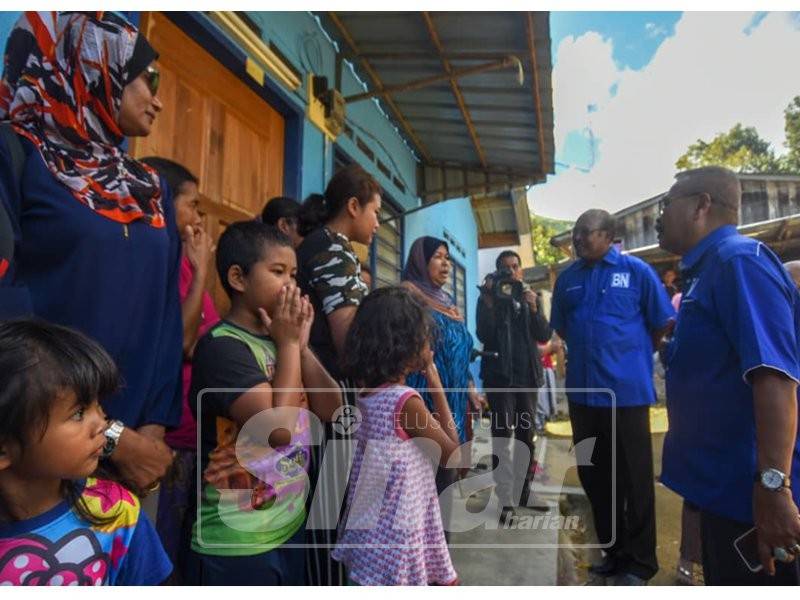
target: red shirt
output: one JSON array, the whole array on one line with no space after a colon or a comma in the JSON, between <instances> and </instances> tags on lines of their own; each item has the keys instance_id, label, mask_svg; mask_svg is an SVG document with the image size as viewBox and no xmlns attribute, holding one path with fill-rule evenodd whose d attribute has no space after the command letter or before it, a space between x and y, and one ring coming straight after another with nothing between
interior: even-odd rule
<instances>
[{"instance_id":1,"label":"red shirt","mask_svg":"<svg viewBox=\"0 0 800 600\"><path fill-rule=\"evenodd\" d=\"M184 360L182 368L182 410L180 423L178 427L166 434L165 441L171 448L196 450L196 423L188 404L188 398L192 372L191 361ZM208 292L204 291L202 300L201 321L198 335L198 339L204 335L210 328L220 320L212 299ZM190 261L184 255L181 260L179 279L179 293L182 304L188 295L194 277L194 273Z\"/></svg>"},{"instance_id":2,"label":"red shirt","mask_svg":"<svg viewBox=\"0 0 800 600\"><path fill-rule=\"evenodd\" d=\"M546 344L538 344L541 355L541 360L543 368L553 369L554 365L553 361L552 354L543 352Z\"/></svg>"}]
</instances>

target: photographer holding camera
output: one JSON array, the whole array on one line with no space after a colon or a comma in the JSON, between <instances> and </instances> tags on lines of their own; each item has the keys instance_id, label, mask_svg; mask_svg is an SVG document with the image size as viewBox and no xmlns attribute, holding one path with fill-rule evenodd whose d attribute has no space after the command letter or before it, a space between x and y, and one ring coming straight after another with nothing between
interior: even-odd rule
<instances>
[{"instance_id":1,"label":"photographer holding camera","mask_svg":"<svg viewBox=\"0 0 800 600\"><path fill-rule=\"evenodd\" d=\"M523 283L521 261L518 253L508 250L500 253L495 263L496 271L488 276L479 288L480 292L477 308L477 334L485 353L495 354L482 358L481 377L486 388L507 388L503 391L491 391L487 393L492 412L491 425L493 452L498 461L495 471L496 492L503 508L501 518L504 522L514 516L514 506L527 506L535 467L533 435L534 413L537 394L529 388L540 388L543 382L543 374L537 342L547 342L553 333L542 311L538 296ZM511 435L528 447L529 453L512 453ZM548 510L546 506L531 506L531 508Z\"/></svg>"}]
</instances>

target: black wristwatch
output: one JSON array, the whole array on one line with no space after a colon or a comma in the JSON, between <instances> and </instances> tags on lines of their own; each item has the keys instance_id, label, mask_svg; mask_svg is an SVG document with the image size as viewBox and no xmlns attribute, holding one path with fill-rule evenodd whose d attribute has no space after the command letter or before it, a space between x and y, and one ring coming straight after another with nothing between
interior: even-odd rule
<instances>
[{"instance_id":1,"label":"black wristwatch","mask_svg":"<svg viewBox=\"0 0 800 600\"><path fill-rule=\"evenodd\" d=\"M774 468L768 468L756 473L755 479L763 488L769 491L778 491L785 488L790 490L791 484L790 478L786 474L779 470Z\"/></svg>"}]
</instances>

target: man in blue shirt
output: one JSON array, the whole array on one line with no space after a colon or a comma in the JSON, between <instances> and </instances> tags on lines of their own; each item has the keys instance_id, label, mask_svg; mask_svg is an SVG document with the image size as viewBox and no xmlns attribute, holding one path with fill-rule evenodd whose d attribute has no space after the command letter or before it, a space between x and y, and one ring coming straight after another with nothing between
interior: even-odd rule
<instances>
[{"instance_id":1,"label":"man in blue shirt","mask_svg":"<svg viewBox=\"0 0 800 600\"><path fill-rule=\"evenodd\" d=\"M621 254L613 245L614 220L606 211L593 209L580 216L573 230L573 243L579 259L565 270L556 281L552 304L551 325L568 345L567 384L574 444L594 438L592 465L578 467L578 474L592 507L598 540L607 550L604 561L592 567L592 571L603 576L615 575L614 583L620 585L642 585L657 572L654 484L649 414L649 407L655 400L653 381L653 339L660 339L673 321L674 312L664 288L653 269L638 258Z\"/></svg>"},{"instance_id":2,"label":"man in blue shirt","mask_svg":"<svg viewBox=\"0 0 800 600\"><path fill-rule=\"evenodd\" d=\"M776 255L761 242L739 235L736 230L742 190L734 173L719 167L707 167L681 173L662 201L662 214L657 225L661 247L682 257L681 266L684 291L673 338L666 351L666 382L670 428L664 443L662 482L700 508L704 581L710 585L759 584L798 584L797 564L776 563L772 555L793 558L800 553L800 515L797 508L798 469L796 384L800 375L798 337L800 329L800 295ZM758 554L764 569L756 575L747 569L733 542L756 525Z\"/></svg>"}]
</instances>

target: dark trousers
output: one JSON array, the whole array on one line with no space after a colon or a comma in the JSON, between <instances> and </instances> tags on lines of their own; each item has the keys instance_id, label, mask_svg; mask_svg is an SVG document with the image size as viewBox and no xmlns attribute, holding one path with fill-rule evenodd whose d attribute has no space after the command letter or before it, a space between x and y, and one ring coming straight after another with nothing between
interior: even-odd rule
<instances>
[{"instance_id":1,"label":"dark trousers","mask_svg":"<svg viewBox=\"0 0 800 600\"><path fill-rule=\"evenodd\" d=\"M199 586L298 586L305 585L306 552L302 546L305 540L305 530L302 526L285 544L297 545L297 547L280 546L264 553L247 556L220 556L200 554L190 549L188 576L187 584Z\"/></svg>"},{"instance_id":2,"label":"dark trousers","mask_svg":"<svg viewBox=\"0 0 800 600\"><path fill-rule=\"evenodd\" d=\"M161 484L157 511L156 528L165 551L174 565L174 570L169 583L176 585L181 583L186 572L193 524L196 517L197 496L196 491L196 466L197 454L194 450L177 449L171 470Z\"/></svg>"},{"instance_id":3,"label":"dark trousers","mask_svg":"<svg viewBox=\"0 0 800 600\"><path fill-rule=\"evenodd\" d=\"M797 560L787 564L775 561L776 573L772 578L763 570L755 574L749 570L734 547L734 541L751 529L754 525L739 522L701 510L700 515L700 522L703 568L705 585L768 585L797 586L800 582Z\"/></svg>"},{"instance_id":4,"label":"dark trousers","mask_svg":"<svg viewBox=\"0 0 800 600\"><path fill-rule=\"evenodd\" d=\"M570 402L569 408L575 446L591 437L595 440L591 461L579 460L578 475L592 508L598 540L601 545L611 544L606 550L615 560L620 571L631 573L644 579L651 579L657 571L654 478L649 416L649 406L615 408L591 407ZM612 425L616 422L616 433L612 436ZM616 463L616 477L614 477L614 463Z\"/></svg>"},{"instance_id":5,"label":"dark trousers","mask_svg":"<svg viewBox=\"0 0 800 600\"><path fill-rule=\"evenodd\" d=\"M684 500L682 512L681 529L680 558L698 564L702 563L701 537L700 530L700 508Z\"/></svg>"},{"instance_id":6,"label":"dark trousers","mask_svg":"<svg viewBox=\"0 0 800 600\"><path fill-rule=\"evenodd\" d=\"M538 396L536 391L504 391L502 392L488 392L487 397L491 410L492 451L495 457L494 477L496 485L495 490L502 506L517 506L527 503L527 486L532 475L531 468L535 459L535 449L533 441L534 407ZM524 453L512 452L511 438L522 442L527 448L528 452Z\"/></svg>"}]
</instances>

